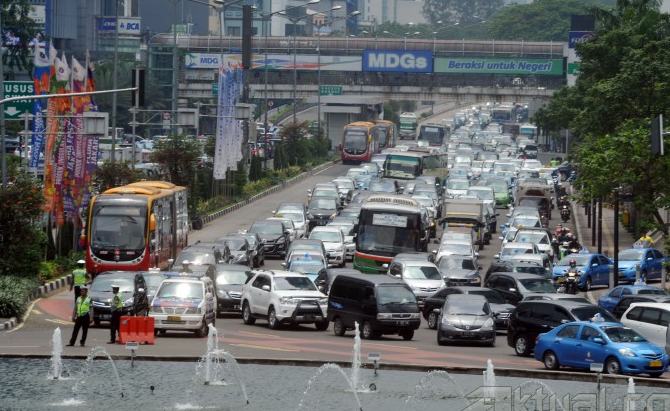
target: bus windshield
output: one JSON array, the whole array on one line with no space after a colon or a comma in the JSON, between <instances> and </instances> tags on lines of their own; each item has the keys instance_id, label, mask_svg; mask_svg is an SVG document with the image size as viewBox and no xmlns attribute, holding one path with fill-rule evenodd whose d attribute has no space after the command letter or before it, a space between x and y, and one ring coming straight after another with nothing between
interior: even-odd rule
<instances>
[{"instance_id":1,"label":"bus windshield","mask_svg":"<svg viewBox=\"0 0 670 411\"><path fill-rule=\"evenodd\" d=\"M96 254L103 250L142 250L145 248L146 226L146 208L135 206L110 206L100 205L93 208L93 215L91 231L91 249ZM113 253L109 253L109 258L114 258Z\"/></svg>"},{"instance_id":2,"label":"bus windshield","mask_svg":"<svg viewBox=\"0 0 670 411\"><path fill-rule=\"evenodd\" d=\"M356 250L365 253L378 254L383 255L392 256L398 253L406 252L417 251L419 247L421 224L421 216L419 212L415 213L398 213L370 210L362 210L360 215L358 236L356 238Z\"/></svg>"},{"instance_id":3,"label":"bus windshield","mask_svg":"<svg viewBox=\"0 0 670 411\"><path fill-rule=\"evenodd\" d=\"M388 155L385 161L383 169L384 169L384 177L403 179L414 179L421 175L420 158L416 157L410 157L394 155Z\"/></svg>"},{"instance_id":4,"label":"bus windshield","mask_svg":"<svg viewBox=\"0 0 670 411\"><path fill-rule=\"evenodd\" d=\"M440 127L434 126L422 126L418 140L421 141L426 141L431 144L435 144L440 145L443 143L444 133L444 129Z\"/></svg>"},{"instance_id":5,"label":"bus windshield","mask_svg":"<svg viewBox=\"0 0 670 411\"><path fill-rule=\"evenodd\" d=\"M367 136L365 131L360 129L346 130L344 138L344 148L347 149L361 151L365 151L367 148Z\"/></svg>"}]
</instances>

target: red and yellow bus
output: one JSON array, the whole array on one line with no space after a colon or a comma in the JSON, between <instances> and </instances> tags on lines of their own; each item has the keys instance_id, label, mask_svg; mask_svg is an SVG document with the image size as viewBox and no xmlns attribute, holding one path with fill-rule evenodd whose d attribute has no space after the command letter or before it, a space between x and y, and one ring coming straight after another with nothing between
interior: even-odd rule
<instances>
[{"instance_id":1,"label":"red and yellow bus","mask_svg":"<svg viewBox=\"0 0 670 411\"><path fill-rule=\"evenodd\" d=\"M89 210L85 235L82 239L82 244L86 250L86 270L93 275L106 271L115 270L130 271L168 268L168 259L174 259L177 255L188 243L189 226L186 188L162 181L143 181L109 189L93 198Z\"/></svg>"},{"instance_id":2,"label":"red and yellow bus","mask_svg":"<svg viewBox=\"0 0 670 411\"><path fill-rule=\"evenodd\" d=\"M371 122L358 121L349 124L344 127L342 143L341 144L341 157L343 164L369 162L373 154L381 152L381 144L386 142L386 128Z\"/></svg>"}]
</instances>

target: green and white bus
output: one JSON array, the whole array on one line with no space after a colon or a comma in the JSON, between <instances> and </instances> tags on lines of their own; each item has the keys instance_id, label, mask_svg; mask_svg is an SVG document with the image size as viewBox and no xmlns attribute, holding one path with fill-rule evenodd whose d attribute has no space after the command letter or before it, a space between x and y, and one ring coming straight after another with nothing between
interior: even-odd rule
<instances>
[{"instance_id":1,"label":"green and white bus","mask_svg":"<svg viewBox=\"0 0 670 411\"><path fill-rule=\"evenodd\" d=\"M448 159L447 154L443 149L426 147L413 147L406 151L389 152L384 162L383 173L382 177L397 180L400 187L404 187L406 181L415 179L420 176L437 176L442 183L448 174Z\"/></svg>"},{"instance_id":2,"label":"green and white bus","mask_svg":"<svg viewBox=\"0 0 670 411\"><path fill-rule=\"evenodd\" d=\"M412 199L398 195L373 195L368 198L362 207L359 219L358 233L355 241L354 268L364 273L377 274L385 273L390 262L399 253L419 251L420 247L420 241L423 236L422 216L419 203Z\"/></svg>"}]
</instances>

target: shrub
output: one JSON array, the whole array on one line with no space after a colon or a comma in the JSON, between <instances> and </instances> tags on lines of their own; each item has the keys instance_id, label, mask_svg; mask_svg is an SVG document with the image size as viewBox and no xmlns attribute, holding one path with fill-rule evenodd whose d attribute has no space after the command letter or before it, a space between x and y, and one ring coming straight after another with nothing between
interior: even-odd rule
<instances>
[{"instance_id":1,"label":"shrub","mask_svg":"<svg viewBox=\"0 0 670 411\"><path fill-rule=\"evenodd\" d=\"M38 285L35 279L12 276L0 276L0 317L14 317L21 318L26 311L28 306L28 302L32 293Z\"/></svg>"}]
</instances>

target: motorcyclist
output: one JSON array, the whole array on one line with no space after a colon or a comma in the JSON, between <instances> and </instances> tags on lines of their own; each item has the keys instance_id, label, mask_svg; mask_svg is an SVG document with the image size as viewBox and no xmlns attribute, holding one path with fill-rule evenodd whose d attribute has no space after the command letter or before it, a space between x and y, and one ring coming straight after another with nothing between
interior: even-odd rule
<instances>
[{"instance_id":1,"label":"motorcyclist","mask_svg":"<svg viewBox=\"0 0 670 411\"><path fill-rule=\"evenodd\" d=\"M565 242L569 240L568 237L570 234L567 228L562 228L562 229L558 237L557 238L557 242L558 240L559 244Z\"/></svg>"},{"instance_id":2,"label":"motorcyclist","mask_svg":"<svg viewBox=\"0 0 670 411\"><path fill-rule=\"evenodd\" d=\"M576 236L569 234L568 239L568 250L573 253L577 252L581 249L581 245L578 240Z\"/></svg>"},{"instance_id":3,"label":"motorcyclist","mask_svg":"<svg viewBox=\"0 0 670 411\"><path fill-rule=\"evenodd\" d=\"M573 294L577 293L577 282L580 275L576 265L576 260L571 259L569 264L571 264L565 274L565 278L567 282L566 287L566 293ZM573 277L575 281L567 281L568 277Z\"/></svg>"}]
</instances>

